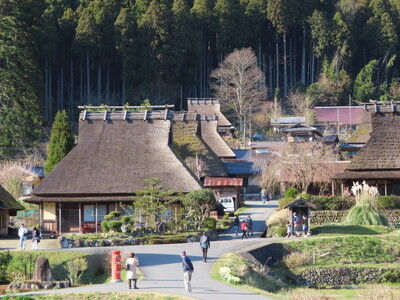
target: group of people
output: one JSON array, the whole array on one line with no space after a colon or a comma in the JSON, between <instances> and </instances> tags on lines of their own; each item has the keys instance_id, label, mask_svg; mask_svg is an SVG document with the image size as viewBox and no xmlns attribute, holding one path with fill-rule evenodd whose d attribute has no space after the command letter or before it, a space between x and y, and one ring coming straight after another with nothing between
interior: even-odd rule
<instances>
[{"instance_id":1,"label":"group of people","mask_svg":"<svg viewBox=\"0 0 400 300\"><path fill-rule=\"evenodd\" d=\"M261 199L263 203L264 204L269 201L272 200L273 196L272 193L266 193L268 192L264 189L262 189L261 192Z\"/></svg>"},{"instance_id":2,"label":"group of people","mask_svg":"<svg viewBox=\"0 0 400 300\"><path fill-rule=\"evenodd\" d=\"M253 221L251 218L251 216L249 216L244 220L240 221L239 217L237 215L236 217L233 224L234 231L236 232L236 236L238 236L240 230L242 233L241 239L248 238L251 233L251 236L254 236L253 229Z\"/></svg>"},{"instance_id":3,"label":"group of people","mask_svg":"<svg viewBox=\"0 0 400 300\"><path fill-rule=\"evenodd\" d=\"M299 237L303 234L306 236L308 235L308 219L306 214L301 215L296 212L293 212L292 216L291 221L288 221L287 226L287 233L286 237L294 236Z\"/></svg>"},{"instance_id":4,"label":"group of people","mask_svg":"<svg viewBox=\"0 0 400 300\"><path fill-rule=\"evenodd\" d=\"M21 224L21 225L18 231L18 234L20 242L20 248L21 250L25 250L26 246L26 242L28 238L29 229L24 225L26 224ZM41 235L39 230L35 227L33 227L32 232L32 245L31 250L37 250L38 248L38 244L40 241Z\"/></svg>"},{"instance_id":5,"label":"group of people","mask_svg":"<svg viewBox=\"0 0 400 300\"><path fill-rule=\"evenodd\" d=\"M131 253L128 257L125 264L126 276L127 282L128 280L128 285L129 289L138 289L137 284L138 277L137 273L137 269L139 266L139 260L135 253ZM188 256L187 257L186 251L181 251L180 255L182 259L182 263L184 283L185 292L190 293L192 292L191 285L192 274L194 271L194 267L192 262ZM207 253L210 246L210 240L204 231L200 238L200 248L202 249L203 257L203 262L207 262Z\"/></svg>"}]
</instances>

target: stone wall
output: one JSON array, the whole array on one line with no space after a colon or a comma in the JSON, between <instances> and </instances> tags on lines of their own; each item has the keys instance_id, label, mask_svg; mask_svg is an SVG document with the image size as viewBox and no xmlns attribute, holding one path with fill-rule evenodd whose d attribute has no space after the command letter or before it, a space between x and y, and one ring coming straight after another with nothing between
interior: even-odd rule
<instances>
[{"instance_id":1,"label":"stone wall","mask_svg":"<svg viewBox=\"0 0 400 300\"><path fill-rule=\"evenodd\" d=\"M11 282L6 290L10 291L29 290L50 289L56 289L67 288L71 286L69 281L46 281L42 282L36 281L26 281L22 282Z\"/></svg>"},{"instance_id":2,"label":"stone wall","mask_svg":"<svg viewBox=\"0 0 400 300\"><path fill-rule=\"evenodd\" d=\"M376 283L381 275L386 271L386 269L380 268L328 268L326 269L311 269L303 272L297 276L297 284L304 285L313 286L317 286L328 285L333 286L348 285L366 283Z\"/></svg>"},{"instance_id":3,"label":"stone wall","mask_svg":"<svg viewBox=\"0 0 400 300\"><path fill-rule=\"evenodd\" d=\"M347 212L348 211L312 211L310 220L311 224L315 224L334 223L342 222ZM400 210L382 210L384 211L380 211L388 218L389 224L391 226L400 226Z\"/></svg>"}]
</instances>

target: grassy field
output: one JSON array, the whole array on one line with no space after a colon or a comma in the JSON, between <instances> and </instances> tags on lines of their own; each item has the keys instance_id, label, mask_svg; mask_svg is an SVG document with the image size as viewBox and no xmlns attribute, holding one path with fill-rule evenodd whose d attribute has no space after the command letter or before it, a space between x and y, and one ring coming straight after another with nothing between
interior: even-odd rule
<instances>
[{"instance_id":1,"label":"grassy field","mask_svg":"<svg viewBox=\"0 0 400 300\"><path fill-rule=\"evenodd\" d=\"M391 232L393 229L389 227L381 226L366 226L356 225L334 224L327 224L325 225L312 227L312 236L330 235L372 235L383 234Z\"/></svg>"},{"instance_id":2,"label":"grassy field","mask_svg":"<svg viewBox=\"0 0 400 300\"><path fill-rule=\"evenodd\" d=\"M174 295L158 293L134 292L130 292L128 293L94 293L76 294L72 293L68 294L48 295L38 296L7 296L2 299L23 300L86 300L185 300L194 299L189 297Z\"/></svg>"}]
</instances>

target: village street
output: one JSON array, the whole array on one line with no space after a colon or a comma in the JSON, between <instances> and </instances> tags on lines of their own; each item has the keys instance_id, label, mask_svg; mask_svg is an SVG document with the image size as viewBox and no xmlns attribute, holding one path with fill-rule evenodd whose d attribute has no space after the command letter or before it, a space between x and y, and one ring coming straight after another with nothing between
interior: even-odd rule
<instances>
[{"instance_id":1,"label":"village street","mask_svg":"<svg viewBox=\"0 0 400 300\"><path fill-rule=\"evenodd\" d=\"M184 294L183 283L183 277L181 261L179 254L180 250L186 250L189 257L193 260L195 271L193 274L192 285L193 292L189 296L198 299L221 299L224 297L231 299L266 299L265 297L238 289L214 280L210 278L210 273L212 265L218 257L225 253L237 250L259 243L265 243L266 240L259 237L265 229L265 221L268 217L277 207L277 201L272 201L264 204L260 201L249 201L245 203L250 206L249 210L241 215L241 219L250 214L254 222L254 231L255 237L245 240L236 237L231 228L229 232L220 236L218 240L211 243L211 247L209 253L209 259L207 263L202 262L201 252L198 243L155 245L130 246L111 248L112 247L96 248L86 248L70 249L70 251L101 252L107 252L117 248L125 253L134 252L139 256L142 271L146 279L138 282L139 290L162 292L176 294ZM72 288L68 289L31 293L30 294L86 292L111 292L128 291L126 282L111 283Z\"/></svg>"}]
</instances>

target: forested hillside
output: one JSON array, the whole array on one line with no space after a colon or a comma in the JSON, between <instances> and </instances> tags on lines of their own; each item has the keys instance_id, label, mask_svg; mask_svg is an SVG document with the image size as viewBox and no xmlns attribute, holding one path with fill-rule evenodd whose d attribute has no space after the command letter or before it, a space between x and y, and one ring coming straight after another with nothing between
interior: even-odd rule
<instances>
[{"instance_id":1,"label":"forested hillside","mask_svg":"<svg viewBox=\"0 0 400 300\"><path fill-rule=\"evenodd\" d=\"M350 93L358 101L367 101L371 98L385 100L400 96L399 67L400 8L400 0L0 0L0 95L2 111L30 122L30 128L37 128L41 118L47 124L58 110L65 108L74 116L77 104L136 104L148 97L153 104L169 102L182 107L186 97L211 97L209 76L227 54L236 48L251 46L258 58L258 63L265 75L269 97L278 96L284 99L293 88L306 90L316 104L334 105L346 102ZM39 102L44 113L39 114Z\"/></svg>"}]
</instances>

